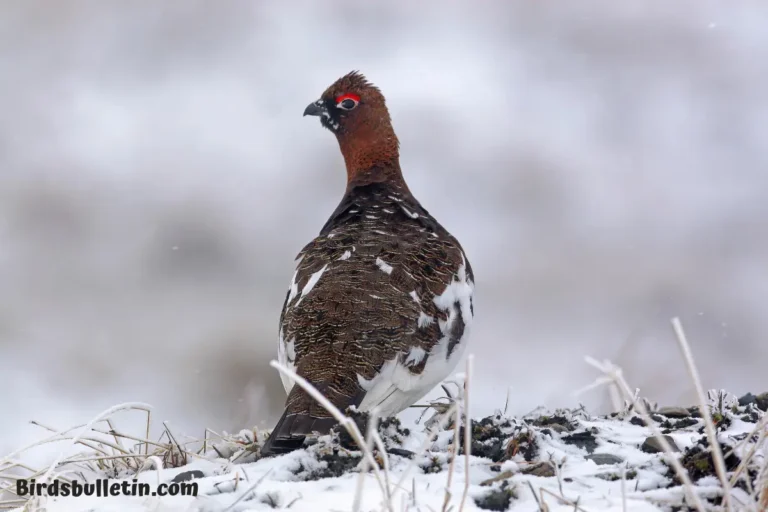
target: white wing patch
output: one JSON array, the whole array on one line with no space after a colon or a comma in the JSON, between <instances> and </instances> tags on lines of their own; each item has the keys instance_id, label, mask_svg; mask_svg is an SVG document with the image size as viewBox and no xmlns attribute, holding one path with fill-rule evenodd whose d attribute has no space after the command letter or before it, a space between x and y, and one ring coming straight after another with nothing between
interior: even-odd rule
<instances>
[{"instance_id":1,"label":"white wing patch","mask_svg":"<svg viewBox=\"0 0 768 512\"><path fill-rule=\"evenodd\" d=\"M296 280L296 278L298 274L298 270L296 270L292 278L288 300L286 304L286 305L290 303L298 294L298 284Z\"/></svg>"},{"instance_id":2,"label":"white wing patch","mask_svg":"<svg viewBox=\"0 0 768 512\"><path fill-rule=\"evenodd\" d=\"M279 332L278 353L278 362L282 365L294 371L295 371L295 360L296 356L295 351L295 338L287 342L284 340L282 327ZM280 375L283 385L287 395L293 387L294 383L291 379L281 373Z\"/></svg>"},{"instance_id":3,"label":"white wing patch","mask_svg":"<svg viewBox=\"0 0 768 512\"><path fill-rule=\"evenodd\" d=\"M338 258L338 260L345 261L343 260L347 260L351 257L352 253L352 252L348 250L344 252L341 257Z\"/></svg>"},{"instance_id":4,"label":"white wing patch","mask_svg":"<svg viewBox=\"0 0 768 512\"><path fill-rule=\"evenodd\" d=\"M418 327L421 328L427 327L429 326L434 322L434 318L428 315L427 315L422 311L419 316L417 323Z\"/></svg>"},{"instance_id":5,"label":"white wing patch","mask_svg":"<svg viewBox=\"0 0 768 512\"><path fill-rule=\"evenodd\" d=\"M403 364L410 367L419 365L423 361L427 354L425 350L420 347L416 346L411 348Z\"/></svg>"},{"instance_id":6,"label":"white wing patch","mask_svg":"<svg viewBox=\"0 0 768 512\"><path fill-rule=\"evenodd\" d=\"M358 375L358 383L367 392L358 409L366 412L377 406L380 416L390 416L398 413L421 398L450 374L464 353L470 333L472 321L471 301L473 300L474 284L466 275L466 260L462 253L462 263L451 282L446 287L442 294L432 299L441 311L448 311L448 320L438 322L443 335L428 353L419 347L411 347L405 359L404 364L400 362L400 354L385 363L378 374L369 380ZM449 346L451 342L450 329L458 317L459 310L464 324L462 336L449 355ZM409 366L416 366L429 356L423 371L418 375L411 373ZM413 291L410 296L416 301L418 297Z\"/></svg>"},{"instance_id":7,"label":"white wing patch","mask_svg":"<svg viewBox=\"0 0 768 512\"><path fill-rule=\"evenodd\" d=\"M379 268L379 269L388 274L391 274L393 270L393 267L388 264L382 260L383 259L377 257L376 260L376 264Z\"/></svg>"},{"instance_id":8,"label":"white wing patch","mask_svg":"<svg viewBox=\"0 0 768 512\"><path fill-rule=\"evenodd\" d=\"M297 302L296 305L300 304L301 300L310 293L312 289L317 283L321 277L328 267L328 264L325 264L321 269L317 271L312 274L303 288L301 292L301 296Z\"/></svg>"},{"instance_id":9,"label":"white wing patch","mask_svg":"<svg viewBox=\"0 0 768 512\"><path fill-rule=\"evenodd\" d=\"M409 210L402 205L400 205L401 208L406 215L413 219L417 219L419 216L419 214L414 212L409 211Z\"/></svg>"}]
</instances>

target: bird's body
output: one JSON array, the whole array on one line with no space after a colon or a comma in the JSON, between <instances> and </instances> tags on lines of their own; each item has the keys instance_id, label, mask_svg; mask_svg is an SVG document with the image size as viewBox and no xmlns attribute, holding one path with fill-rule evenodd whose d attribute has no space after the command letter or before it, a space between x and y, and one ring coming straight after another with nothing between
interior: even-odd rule
<instances>
[{"instance_id":1,"label":"bird's body","mask_svg":"<svg viewBox=\"0 0 768 512\"><path fill-rule=\"evenodd\" d=\"M348 184L342 200L317 237L300 252L280 318L278 360L311 383L341 411L352 405L365 412L375 408L380 416L394 415L421 398L450 373L463 353L474 313L472 268L458 241L435 220L411 194L400 172L397 143L381 93L360 75L355 73L345 76L327 90L315 106L336 100L337 106L352 96L358 109L346 115L337 112L321 113L324 125L336 133L347 164ZM308 433L326 433L336 422L326 410L298 386L283 378L288 397L285 412L263 447L262 454L282 453L299 447Z\"/></svg>"}]
</instances>

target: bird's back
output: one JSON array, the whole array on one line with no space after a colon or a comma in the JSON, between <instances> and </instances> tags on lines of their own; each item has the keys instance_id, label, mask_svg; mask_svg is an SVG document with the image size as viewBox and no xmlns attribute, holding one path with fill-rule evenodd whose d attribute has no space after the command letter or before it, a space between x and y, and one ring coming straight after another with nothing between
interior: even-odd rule
<instances>
[{"instance_id":1,"label":"bird's back","mask_svg":"<svg viewBox=\"0 0 768 512\"><path fill-rule=\"evenodd\" d=\"M301 251L280 319L280 359L316 387L340 409L354 405L365 411L377 406L381 415L392 415L412 404L448 375L464 348L463 343L473 316L472 291L472 271L459 243L405 189L389 184L376 183L350 189L318 236ZM314 425L299 429L305 434L332 422L326 420L330 415L309 396L286 379L284 383L289 395L285 414L311 418Z\"/></svg>"}]
</instances>

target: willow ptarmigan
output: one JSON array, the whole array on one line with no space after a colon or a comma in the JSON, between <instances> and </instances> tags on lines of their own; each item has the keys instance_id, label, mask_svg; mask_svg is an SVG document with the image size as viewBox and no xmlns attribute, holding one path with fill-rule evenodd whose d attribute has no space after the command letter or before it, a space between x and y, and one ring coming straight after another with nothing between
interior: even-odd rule
<instances>
[{"instance_id":1,"label":"willow ptarmigan","mask_svg":"<svg viewBox=\"0 0 768 512\"><path fill-rule=\"evenodd\" d=\"M360 412L376 408L380 417L393 415L411 405L449 375L463 353L474 313L473 300L474 280L471 266L459 242L420 205L404 181L399 162L399 144L381 91L355 71L339 79L304 111L304 115L319 116L322 125L336 135L347 168L347 185L342 200L316 237L298 255L296 269L280 316L278 360L308 381L342 411L353 404ZM284 453L300 447L307 433L327 433L336 421L300 387L283 376L283 384L288 394L285 411L262 449L262 455Z\"/></svg>"}]
</instances>

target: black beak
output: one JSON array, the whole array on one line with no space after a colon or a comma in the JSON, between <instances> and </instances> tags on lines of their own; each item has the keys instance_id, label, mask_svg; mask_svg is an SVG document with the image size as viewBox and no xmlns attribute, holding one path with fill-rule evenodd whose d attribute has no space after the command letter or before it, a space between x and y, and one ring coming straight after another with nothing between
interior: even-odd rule
<instances>
[{"instance_id":1,"label":"black beak","mask_svg":"<svg viewBox=\"0 0 768 512\"><path fill-rule=\"evenodd\" d=\"M308 105L304 111L303 116L311 115L312 116L319 116L323 115L323 113L327 112L327 108L323 104L323 100L319 100L315 102Z\"/></svg>"}]
</instances>

